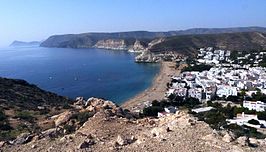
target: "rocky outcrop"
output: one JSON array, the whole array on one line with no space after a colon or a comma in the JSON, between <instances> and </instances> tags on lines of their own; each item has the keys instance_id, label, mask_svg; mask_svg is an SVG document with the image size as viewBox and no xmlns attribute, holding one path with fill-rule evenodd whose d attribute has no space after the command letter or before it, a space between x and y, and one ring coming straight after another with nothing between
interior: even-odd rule
<instances>
[{"instance_id":1,"label":"rocky outcrop","mask_svg":"<svg viewBox=\"0 0 266 152\"><path fill-rule=\"evenodd\" d=\"M69 111L66 111L56 116L54 116L52 117L56 119L54 121L55 123L56 128L57 127L63 124L64 124L69 121L70 118L75 114L76 114L76 112L68 110Z\"/></svg>"},{"instance_id":2,"label":"rocky outcrop","mask_svg":"<svg viewBox=\"0 0 266 152\"><path fill-rule=\"evenodd\" d=\"M161 60L158 58L152 53L148 50L146 50L144 51L140 54L135 57L135 62L145 62L147 63L158 62Z\"/></svg>"},{"instance_id":3,"label":"rocky outcrop","mask_svg":"<svg viewBox=\"0 0 266 152\"><path fill-rule=\"evenodd\" d=\"M121 39L107 39L105 40L99 40L94 46L94 47L99 48L107 49L118 50L127 50L128 48L127 44L126 44L125 40Z\"/></svg>"},{"instance_id":4,"label":"rocky outcrop","mask_svg":"<svg viewBox=\"0 0 266 152\"><path fill-rule=\"evenodd\" d=\"M136 40L132 48L129 49L129 52L138 52L136 53L141 52L142 52L146 50L147 48L147 47L144 42L142 42L138 40Z\"/></svg>"}]
</instances>

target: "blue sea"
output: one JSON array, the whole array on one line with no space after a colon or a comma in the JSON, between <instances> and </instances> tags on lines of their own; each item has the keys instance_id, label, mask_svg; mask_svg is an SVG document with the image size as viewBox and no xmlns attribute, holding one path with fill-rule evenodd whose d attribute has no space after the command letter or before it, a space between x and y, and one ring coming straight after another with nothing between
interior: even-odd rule
<instances>
[{"instance_id":1,"label":"blue sea","mask_svg":"<svg viewBox=\"0 0 266 152\"><path fill-rule=\"evenodd\" d=\"M147 64L135 63L134 60L135 54L124 51L97 49L81 49L59 48L26 47L25 47L21 48L10 48L0 49L0 77L23 79L36 85L41 88L73 99L78 96L82 96L86 98L92 97L98 97L108 99L120 104L144 90L150 86L155 75L159 72L160 66L159 64Z\"/></svg>"}]
</instances>

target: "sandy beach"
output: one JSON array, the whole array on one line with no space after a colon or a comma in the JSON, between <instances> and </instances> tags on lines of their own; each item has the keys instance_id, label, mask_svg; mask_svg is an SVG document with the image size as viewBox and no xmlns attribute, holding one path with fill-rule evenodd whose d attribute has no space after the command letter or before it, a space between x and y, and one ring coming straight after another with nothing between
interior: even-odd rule
<instances>
[{"instance_id":1,"label":"sandy beach","mask_svg":"<svg viewBox=\"0 0 266 152\"><path fill-rule=\"evenodd\" d=\"M160 100L164 98L167 87L167 83L171 81L171 76L180 74L180 72L183 66L180 66L180 67L176 69L175 66L175 62L162 62L160 71L156 76L153 81L152 85L147 89L134 97L130 99L123 104L122 105L123 108L126 108L131 110L142 109L143 107L143 103L147 101Z\"/></svg>"}]
</instances>

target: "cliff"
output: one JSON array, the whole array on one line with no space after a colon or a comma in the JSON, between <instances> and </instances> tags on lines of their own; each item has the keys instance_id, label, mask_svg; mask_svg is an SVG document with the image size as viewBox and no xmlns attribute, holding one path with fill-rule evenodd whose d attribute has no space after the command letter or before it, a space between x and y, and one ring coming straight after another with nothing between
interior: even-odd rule
<instances>
[{"instance_id":1,"label":"cliff","mask_svg":"<svg viewBox=\"0 0 266 152\"><path fill-rule=\"evenodd\" d=\"M97 42L97 43L93 46L97 48L112 49L122 50L126 50L128 49L128 45L126 44L125 40L121 39L109 39L105 40L101 40Z\"/></svg>"}]
</instances>

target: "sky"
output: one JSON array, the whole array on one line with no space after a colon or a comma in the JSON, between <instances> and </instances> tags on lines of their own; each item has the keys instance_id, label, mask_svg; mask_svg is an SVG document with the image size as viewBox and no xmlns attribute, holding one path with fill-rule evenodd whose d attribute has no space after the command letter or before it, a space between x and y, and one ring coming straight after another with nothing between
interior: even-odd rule
<instances>
[{"instance_id":1,"label":"sky","mask_svg":"<svg viewBox=\"0 0 266 152\"><path fill-rule=\"evenodd\" d=\"M107 32L130 31L142 30L153 31L162 31L177 30L200 27L205 28L239 27L252 26L261 26L266 27L266 0L0 0L0 46L8 46L13 40L30 41L39 41L44 40L50 36L56 34L82 33L89 32Z\"/></svg>"}]
</instances>

